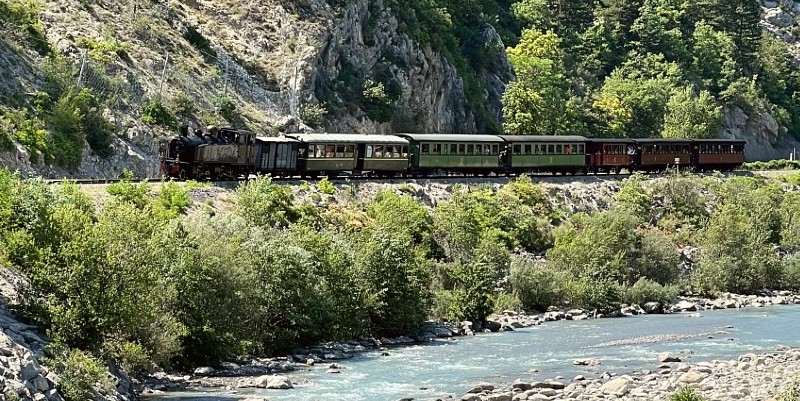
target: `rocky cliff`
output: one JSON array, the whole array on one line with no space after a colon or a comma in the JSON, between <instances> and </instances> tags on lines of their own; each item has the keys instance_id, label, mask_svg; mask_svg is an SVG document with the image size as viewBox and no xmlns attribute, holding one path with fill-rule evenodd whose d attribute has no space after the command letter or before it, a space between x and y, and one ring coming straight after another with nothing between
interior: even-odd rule
<instances>
[{"instance_id":1,"label":"rocky cliff","mask_svg":"<svg viewBox=\"0 0 800 401\"><path fill-rule=\"evenodd\" d=\"M313 129L334 132L490 132L500 127L502 93L514 74L497 31L486 23L475 40L485 56L480 68L457 66L449 57L414 39L399 17L405 10L393 10L386 0L327 1L323 0L270 0L254 2L195 0L180 2L134 0L125 2L58 0L42 2L37 14L44 38L27 37L21 27L9 25L0 29L0 69L6 72L0 83L0 103L8 107L33 109L34 98L45 89L49 73L44 57L35 51L44 42L66 60L68 82L90 89L105 101L104 115L113 124L112 157L99 158L84 144L80 167L69 169L47 164L27 146L16 143L7 151L0 151L0 164L30 175L54 177L117 177L126 167L139 176L157 177L158 142L183 122L195 128L213 124L243 126L263 134ZM780 127L770 112L748 115L734 107L727 108L722 136L747 139L749 160L784 157L799 143L782 135ZM764 1L763 27L784 40L800 55L796 15L800 7L790 0L779 2ZM177 118L173 121L154 120L144 106L156 102ZM370 89L378 89L375 99L364 96Z\"/></svg>"},{"instance_id":2,"label":"rocky cliff","mask_svg":"<svg viewBox=\"0 0 800 401\"><path fill-rule=\"evenodd\" d=\"M513 73L498 33L487 23L480 38L494 54L484 70L473 73L482 87L479 106L468 102L461 72L443 55L411 39L391 8L381 1L360 0L333 7L324 0L242 2L224 1L153 2L140 0L128 2L90 2L74 0L46 1L39 15L45 38L57 54L65 56L71 73L67 80L107 98L105 116L115 124L112 158L100 159L85 145L83 163L75 170L47 166L27 148L18 144L9 151L0 152L0 162L27 175L38 174L52 177L89 176L93 177L116 176L126 167L140 176L156 176L158 140L183 122L195 128L211 124L244 126L260 133L314 129L335 132L394 132L398 131L467 132L485 131L488 124L475 116L476 106L488 111L496 128L501 114L501 96ZM0 31L0 68L14 72L16 79L2 82L3 102L19 108L23 92L31 97L44 89L47 73L44 58L34 51L39 43L10 27ZM378 83L390 101L381 117L377 119L363 99L363 90ZM170 123L143 124L148 112L141 106L155 100L178 118ZM327 110L327 118L313 117L306 110Z\"/></svg>"}]
</instances>

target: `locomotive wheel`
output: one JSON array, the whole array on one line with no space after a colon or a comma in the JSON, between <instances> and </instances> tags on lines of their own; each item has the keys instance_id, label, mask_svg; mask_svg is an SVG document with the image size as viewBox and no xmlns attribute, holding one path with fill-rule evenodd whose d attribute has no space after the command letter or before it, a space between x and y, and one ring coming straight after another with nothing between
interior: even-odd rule
<instances>
[{"instance_id":1,"label":"locomotive wheel","mask_svg":"<svg viewBox=\"0 0 800 401\"><path fill-rule=\"evenodd\" d=\"M179 172L178 177L179 181L185 181L186 179L186 173L185 169L181 169Z\"/></svg>"}]
</instances>

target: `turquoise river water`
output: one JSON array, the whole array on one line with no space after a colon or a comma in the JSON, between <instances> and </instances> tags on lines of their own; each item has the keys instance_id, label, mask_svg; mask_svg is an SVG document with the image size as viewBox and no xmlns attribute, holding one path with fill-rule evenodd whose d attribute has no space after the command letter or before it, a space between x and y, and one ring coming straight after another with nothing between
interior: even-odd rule
<instances>
[{"instance_id":1,"label":"turquoise river water","mask_svg":"<svg viewBox=\"0 0 800 401\"><path fill-rule=\"evenodd\" d=\"M569 379L580 373L590 378L606 371L623 374L645 369L655 370L659 364L655 359L659 352L685 352L691 349L692 355L682 355L683 361L696 362L715 359L729 359L748 351L773 351L777 345L800 346L800 305L738 310L704 311L701 317L691 317L687 314L653 315L597 320L549 322L543 325L511 332L487 334L450 340L435 341L431 344L389 349L389 356L380 356L380 352L365 353L339 363L344 366L340 374L324 373L329 363L301 369L287 374L297 386L288 390L251 390L172 393L165 397L158 397L158 401L225 401L257 396L267 398L271 401L330 400L367 401L396 400L407 397L423 400L451 396L458 399L476 382L485 382L500 385L519 379L530 381L562 376ZM597 358L602 364L594 367L574 366L571 361L577 358Z\"/></svg>"}]
</instances>

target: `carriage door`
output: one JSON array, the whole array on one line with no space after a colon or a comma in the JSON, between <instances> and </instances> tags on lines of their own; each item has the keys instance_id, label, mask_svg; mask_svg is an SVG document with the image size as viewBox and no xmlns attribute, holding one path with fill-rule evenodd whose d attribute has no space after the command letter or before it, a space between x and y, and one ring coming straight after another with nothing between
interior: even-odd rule
<instances>
[{"instance_id":1,"label":"carriage door","mask_svg":"<svg viewBox=\"0 0 800 401\"><path fill-rule=\"evenodd\" d=\"M361 144L356 144L356 161L355 170L361 173L364 169L364 159L366 154L365 151L366 144L360 143Z\"/></svg>"}]
</instances>

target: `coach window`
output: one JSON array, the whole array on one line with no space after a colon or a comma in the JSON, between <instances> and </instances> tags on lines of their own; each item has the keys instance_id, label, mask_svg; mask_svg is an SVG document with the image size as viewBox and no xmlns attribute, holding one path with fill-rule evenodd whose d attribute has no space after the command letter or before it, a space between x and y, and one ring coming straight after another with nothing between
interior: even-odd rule
<instances>
[{"instance_id":1,"label":"coach window","mask_svg":"<svg viewBox=\"0 0 800 401\"><path fill-rule=\"evenodd\" d=\"M385 150L384 157L386 158L390 158L394 157L395 150L393 145L387 145L385 146Z\"/></svg>"},{"instance_id":2,"label":"coach window","mask_svg":"<svg viewBox=\"0 0 800 401\"><path fill-rule=\"evenodd\" d=\"M563 153L568 155L571 154L571 145L564 145L563 149Z\"/></svg>"},{"instance_id":3,"label":"coach window","mask_svg":"<svg viewBox=\"0 0 800 401\"><path fill-rule=\"evenodd\" d=\"M374 157L378 158L382 158L384 155L384 150L383 145L377 145L376 144L375 149Z\"/></svg>"},{"instance_id":4,"label":"coach window","mask_svg":"<svg viewBox=\"0 0 800 401\"><path fill-rule=\"evenodd\" d=\"M458 147L458 154L461 155L466 154L465 149L466 149L466 145L464 144L459 144Z\"/></svg>"},{"instance_id":5,"label":"coach window","mask_svg":"<svg viewBox=\"0 0 800 401\"><path fill-rule=\"evenodd\" d=\"M555 145L550 144L552 145L547 145L547 154L554 154L555 152Z\"/></svg>"},{"instance_id":6,"label":"coach window","mask_svg":"<svg viewBox=\"0 0 800 401\"><path fill-rule=\"evenodd\" d=\"M353 145L347 145L345 148L345 157L350 158L354 157L354 150L355 146Z\"/></svg>"},{"instance_id":7,"label":"coach window","mask_svg":"<svg viewBox=\"0 0 800 401\"><path fill-rule=\"evenodd\" d=\"M392 157L397 158L399 158L401 155L401 146L399 145L395 145L391 147L392 149Z\"/></svg>"},{"instance_id":8,"label":"coach window","mask_svg":"<svg viewBox=\"0 0 800 401\"><path fill-rule=\"evenodd\" d=\"M367 158L371 158L373 155L373 145L366 145L366 153L365 157Z\"/></svg>"},{"instance_id":9,"label":"coach window","mask_svg":"<svg viewBox=\"0 0 800 401\"><path fill-rule=\"evenodd\" d=\"M524 154L528 155L533 154L532 151L533 146L531 144L528 144L524 145Z\"/></svg>"},{"instance_id":10,"label":"coach window","mask_svg":"<svg viewBox=\"0 0 800 401\"><path fill-rule=\"evenodd\" d=\"M473 144L470 144L466 145L466 154L468 155L472 155L474 152L474 146Z\"/></svg>"},{"instance_id":11,"label":"coach window","mask_svg":"<svg viewBox=\"0 0 800 401\"><path fill-rule=\"evenodd\" d=\"M339 158L343 158L344 157L345 147L344 145L337 145L335 149L335 157Z\"/></svg>"},{"instance_id":12,"label":"coach window","mask_svg":"<svg viewBox=\"0 0 800 401\"><path fill-rule=\"evenodd\" d=\"M521 154L521 151L522 145L518 144L513 145L512 154Z\"/></svg>"},{"instance_id":13,"label":"coach window","mask_svg":"<svg viewBox=\"0 0 800 401\"><path fill-rule=\"evenodd\" d=\"M433 147L432 154L436 155L440 155L442 150L442 145L440 144L434 144Z\"/></svg>"},{"instance_id":14,"label":"coach window","mask_svg":"<svg viewBox=\"0 0 800 401\"><path fill-rule=\"evenodd\" d=\"M402 154L401 154L403 158L407 158L409 157L408 146L404 146L406 145L402 146Z\"/></svg>"},{"instance_id":15,"label":"coach window","mask_svg":"<svg viewBox=\"0 0 800 401\"><path fill-rule=\"evenodd\" d=\"M425 155L429 154L430 146L429 144L422 144L421 147L421 154Z\"/></svg>"},{"instance_id":16,"label":"coach window","mask_svg":"<svg viewBox=\"0 0 800 401\"><path fill-rule=\"evenodd\" d=\"M556 152L554 153L558 154L562 154L562 145L558 144L560 145L556 145Z\"/></svg>"},{"instance_id":17,"label":"coach window","mask_svg":"<svg viewBox=\"0 0 800 401\"><path fill-rule=\"evenodd\" d=\"M584 146L583 144L579 144L577 149L577 153L582 154L584 153Z\"/></svg>"},{"instance_id":18,"label":"coach window","mask_svg":"<svg viewBox=\"0 0 800 401\"><path fill-rule=\"evenodd\" d=\"M499 153L499 145L495 144L494 143L491 147L491 154L496 155L500 154Z\"/></svg>"},{"instance_id":19,"label":"coach window","mask_svg":"<svg viewBox=\"0 0 800 401\"><path fill-rule=\"evenodd\" d=\"M458 154L457 153L457 144L450 144L449 149L449 154L454 155Z\"/></svg>"}]
</instances>

